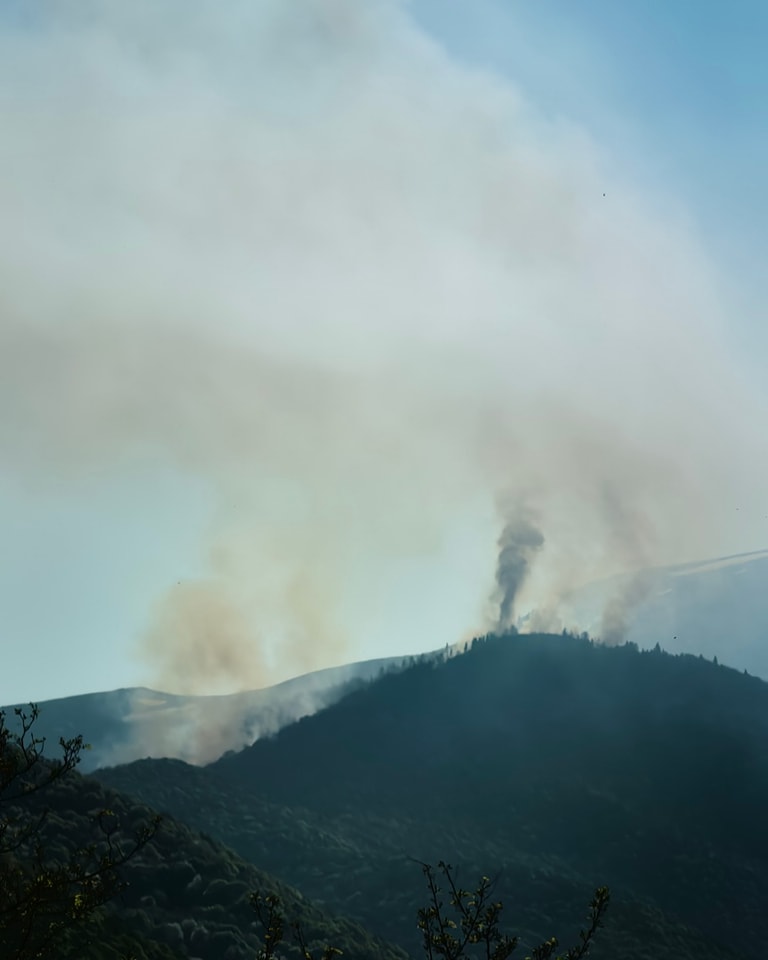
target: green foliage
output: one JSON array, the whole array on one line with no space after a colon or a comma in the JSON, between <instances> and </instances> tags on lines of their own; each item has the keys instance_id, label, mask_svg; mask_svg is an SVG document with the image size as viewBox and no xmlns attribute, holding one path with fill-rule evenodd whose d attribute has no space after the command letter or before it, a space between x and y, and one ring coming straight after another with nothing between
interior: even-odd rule
<instances>
[{"instance_id":1,"label":"green foliage","mask_svg":"<svg viewBox=\"0 0 768 960\"><path fill-rule=\"evenodd\" d=\"M418 911L418 928L423 936L424 954L431 960L436 957L443 957L447 960L458 960L467 956L474 947L480 946L487 960L506 960L518 946L519 938L502 933L500 927L502 902L491 899L493 886L490 878L483 876L474 892L458 886L450 866L441 860L438 866L448 884L449 904L458 919L458 923L445 911L441 890L434 870L430 864L421 864L429 892L429 904Z\"/></svg>"},{"instance_id":2,"label":"green foliage","mask_svg":"<svg viewBox=\"0 0 768 960\"><path fill-rule=\"evenodd\" d=\"M74 768L83 745L80 738L62 743L62 760L49 761L43 757L44 742L31 731L38 714L35 707L29 715L19 712L16 728L0 723L0 785L0 836L5 844L0 865L0 959L8 960L174 960L189 956L209 960L252 960L260 946L248 893L256 888L280 897L312 942L336 943L350 960L405 960L402 951L372 936L358 924L332 916L306 901L300 894L235 856L231 851L169 818L161 822L150 809L104 786L91 777L80 776Z\"/></svg>"},{"instance_id":3,"label":"green foliage","mask_svg":"<svg viewBox=\"0 0 768 960\"><path fill-rule=\"evenodd\" d=\"M257 956L257 960L279 960L279 948L283 947L286 939L286 920L282 910L280 897L274 894L263 894L257 891L250 896L251 904L263 928L263 946ZM334 960L344 952L335 947L326 945L318 953L314 953L309 947L299 922L295 921L290 926L302 960Z\"/></svg>"},{"instance_id":4,"label":"green foliage","mask_svg":"<svg viewBox=\"0 0 768 960\"><path fill-rule=\"evenodd\" d=\"M436 871L429 864L421 863L429 896L428 904L417 911L417 926L423 937L423 950L426 960L435 960L439 957L449 960L508 960L519 944L519 937L506 934L501 930L502 902L492 898L494 883L484 875L474 890L466 890L458 886L455 873L449 865L441 860L437 867L447 884L450 911L446 910ZM327 944L316 954L309 948L299 922L288 924L278 895L256 892L250 897L263 931L263 945L256 960L278 960L287 943L286 928L290 926L301 960L333 960L343 952ZM608 888L597 888L591 903L588 928L580 932L578 945L555 957L558 941L554 937L535 947L526 960L584 960L602 922L609 900Z\"/></svg>"},{"instance_id":5,"label":"green foliage","mask_svg":"<svg viewBox=\"0 0 768 960\"><path fill-rule=\"evenodd\" d=\"M448 901L452 914L445 910L443 895L436 872L430 864L421 863L429 894L429 903L418 911L418 929L422 932L424 953L429 960L441 957L445 960L507 960L518 947L520 938L504 933L501 928L502 901L493 898L494 884L489 877L483 876L474 890L463 889L457 884L455 872L443 860L437 865L447 885ZM534 947L531 955L525 960L584 960L603 919L609 900L609 891L605 886L597 889L591 902L588 927L580 932L578 945L555 957L558 941L554 937Z\"/></svg>"},{"instance_id":6,"label":"green foliage","mask_svg":"<svg viewBox=\"0 0 768 960\"><path fill-rule=\"evenodd\" d=\"M156 830L156 822L141 828L127 844L120 834L118 821L113 810L106 807L91 812L89 837L82 843L67 847L57 842L57 823L44 799L74 775L83 747L82 737L60 740L61 758L52 761L44 758L45 740L33 732L39 709L31 704L29 713L15 708L16 724L8 725L4 711L0 711L0 946L4 960L38 960L59 953L67 932L89 920L98 908L116 896L122 888L119 869L145 845Z\"/></svg>"}]
</instances>

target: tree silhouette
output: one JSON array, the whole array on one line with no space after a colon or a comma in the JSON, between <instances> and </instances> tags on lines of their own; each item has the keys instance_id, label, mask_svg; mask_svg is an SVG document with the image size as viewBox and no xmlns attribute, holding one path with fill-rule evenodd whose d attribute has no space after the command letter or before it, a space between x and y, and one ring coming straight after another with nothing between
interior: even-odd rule
<instances>
[{"instance_id":1,"label":"tree silhouette","mask_svg":"<svg viewBox=\"0 0 768 960\"><path fill-rule=\"evenodd\" d=\"M42 960L55 955L66 933L86 920L102 905L114 898L123 886L118 869L154 836L160 820L154 819L135 833L127 844L120 837L118 817L108 808L91 813L92 839L85 844L62 851L54 841L55 833L47 800L65 779L79 776L74 772L84 747L82 736L59 740L60 758L44 758L45 738L35 736L34 726L39 714L38 706L31 704L28 712L15 708L16 724L8 724L5 712L0 710L0 956L5 960Z\"/></svg>"},{"instance_id":2,"label":"tree silhouette","mask_svg":"<svg viewBox=\"0 0 768 960\"><path fill-rule=\"evenodd\" d=\"M417 912L417 925L422 934L425 960L508 960L521 943L519 937L506 934L501 927L502 903L493 899L494 882L484 875L473 890L463 889L458 884L455 871L450 865L440 860L436 871L430 864L419 862L425 877L428 894L428 904ZM286 927L292 932L302 960L315 960L315 956L308 948L299 924L286 922L278 895L257 893L252 894L251 903L263 928L264 945L256 960L275 960L280 954L279 947L287 941ZM556 954L559 944L555 936L536 946L526 960L585 960L609 905L610 894L607 887L600 887L595 891L589 910L587 927L580 932L579 943L563 953ZM318 956L318 960L331 960L340 952L326 945ZM440 885L440 873L446 885L444 890Z\"/></svg>"}]
</instances>

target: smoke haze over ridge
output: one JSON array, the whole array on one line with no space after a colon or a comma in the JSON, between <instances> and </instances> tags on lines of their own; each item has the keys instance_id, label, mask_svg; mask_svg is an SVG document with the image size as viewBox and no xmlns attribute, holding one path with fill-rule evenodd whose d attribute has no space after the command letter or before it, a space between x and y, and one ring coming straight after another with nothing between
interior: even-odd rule
<instances>
[{"instance_id":1,"label":"smoke haze over ridge","mask_svg":"<svg viewBox=\"0 0 768 960\"><path fill-rule=\"evenodd\" d=\"M29 18L0 34L0 121L0 433L4 472L22 484L76 491L86 478L151 466L201 478L213 504L205 547L209 573L198 580L159 582L139 648L147 663L147 683L184 693L242 689L348 658L399 604L424 648L492 623L497 539L509 518L494 505L513 501L531 512L544 540L509 607L537 606L556 624L558 596L589 579L636 567L758 548L751 516L758 513L766 483L765 398L746 381L731 352L716 270L690 221L672 203L635 192L583 129L542 116L510 82L457 63L414 26L401 3L306 0L298 4L99 2L31 3ZM426 575L440 580L456 636L434 636L433 596L418 583ZM485 568L464 569L459 548L469 529L487 544Z\"/></svg>"}]
</instances>

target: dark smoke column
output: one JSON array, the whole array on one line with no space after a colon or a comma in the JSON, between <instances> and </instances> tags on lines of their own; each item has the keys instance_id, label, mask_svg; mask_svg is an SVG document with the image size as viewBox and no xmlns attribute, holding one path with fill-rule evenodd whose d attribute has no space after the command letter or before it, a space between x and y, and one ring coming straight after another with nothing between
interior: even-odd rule
<instances>
[{"instance_id":1,"label":"dark smoke column","mask_svg":"<svg viewBox=\"0 0 768 960\"><path fill-rule=\"evenodd\" d=\"M527 577L532 559L544 544L544 536L534 523L528 511L518 507L507 521L498 541L499 553L497 564L495 598L499 604L497 627L499 631L507 630L514 626L514 604L520 588Z\"/></svg>"}]
</instances>

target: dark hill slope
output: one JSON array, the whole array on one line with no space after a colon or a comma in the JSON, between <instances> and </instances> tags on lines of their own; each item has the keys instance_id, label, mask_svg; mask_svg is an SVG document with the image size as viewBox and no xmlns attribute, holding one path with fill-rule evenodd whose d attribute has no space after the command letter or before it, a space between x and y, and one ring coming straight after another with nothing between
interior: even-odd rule
<instances>
[{"instance_id":1,"label":"dark hill slope","mask_svg":"<svg viewBox=\"0 0 768 960\"><path fill-rule=\"evenodd\" d=\"M151 796L160 809L170 810L201 827L208 824L217 835L244 856L294 884L320 904L354 918L373 931L406 947L414 957L422 954L414 920L416 908L425 902L425 891L414 856L433 862L449 854L453 864L460 864L462 882L476 879L483 871L500 872L497 892L507 907L507 921L512 931L523 935L523 945L529 947L555 931L564 941L573 939L588 896L600 877L583 875L552 854L533 855L508 845L507 839L446 819L433 822L397 817L374 816L360 811L339 816L322 814L310 809L271 804L252 792L232 784L224 788L209 772L174 761L142 761L99 773L104 779L138 795ZM651 902L644 902L617 888L607 922L592 956L599 960L743 960L743 956L668 915Z\"/></svg>"},{"instance_id":2,"label":"dark hill slope","mask_svg":"<svg viewBox=\"0 0 768 960\"><path fill-rule=\"evenodd\" d=\"M210 765L215 774L251 786L270 799L335 812L364 808L385 813L400 810L431 817L443 811L482 823L506 822L510 812L532 804L531 810L550 810L554 822L600 800L606 809L587 833L587 847L596 835L606 839L612 828L606 817L611 806L664 828L752 855L768 856L768 833L763 824L768 796L768 684L696 658L600 646L570 637L513 636L477 641L469 654L440 663L429 661L360 690L321 713L284 729L280 734Z\"/></svg>"},{"instance_id":3,"label":"dark hill slope","mask_svg":"<svg viewBox=\"0 0 768 960\"><path fill-rule=\"evenodd\" d=\"M61 945L59 960L184 960L252 960L257 956L263 935L248 899L251 892L278 892L289 917L297 919L313 945L338 944L346 956L363 960L403 960L403 952L375 938L354 922L325 913L294 890L253 866L216 841L166 817L149 843L119 871L127 885L117 898L106 906L94 922L77 931L70 941ZM153 811L92 778L70 774L56 785L24 802L28 815L34 815L36 808L48 810L45 845L49 857L57 858L98 841L101 834L94 827L94 814L109 809L120 823L120 832L111 839L130 845L130 838L152 819Z\"/></svg>"},{"instance_id":4,"label":"dark hill slope","mask_svg":"<svg viewBox=\"0 0 768 960\"><path fill-rule=\"evenodd\" d=\"M451 820L531 855L553 855L574 869L651 899L721 942L737 944L747 957L752 944L768 940L768 827L768 684L697 659L598 646L568 637L512 636L478 642L468 655L387 678L315 717L216 765L221 775L252 784L274 801L305 804L329 814L361 808L384 815L406 815L427 821Z\"/></svg>"},{"instance_id":5,"label":"dark hill slope","mask_svg":"<svg viewBox=\"0 0 768 960\"><path fill-rule=\"evenodd\" d=\"M321 712L201 771L177 765L138 764L102 773L104 777L200 825L208 816L211 830L255 862L414 951L413 908L422 894L407 855L426 859L449 858L474 871L501 871L500 892L513 909L512 923L534 938L568 932L594 884L611 884L618 901L595 958L763 957L760 945L768 940L768 844L764 813L768 806L768 684L695 658L602 647L570 637L512 636L478 641L466 655L388 675Z\"/></svg>"}]
</instances>

